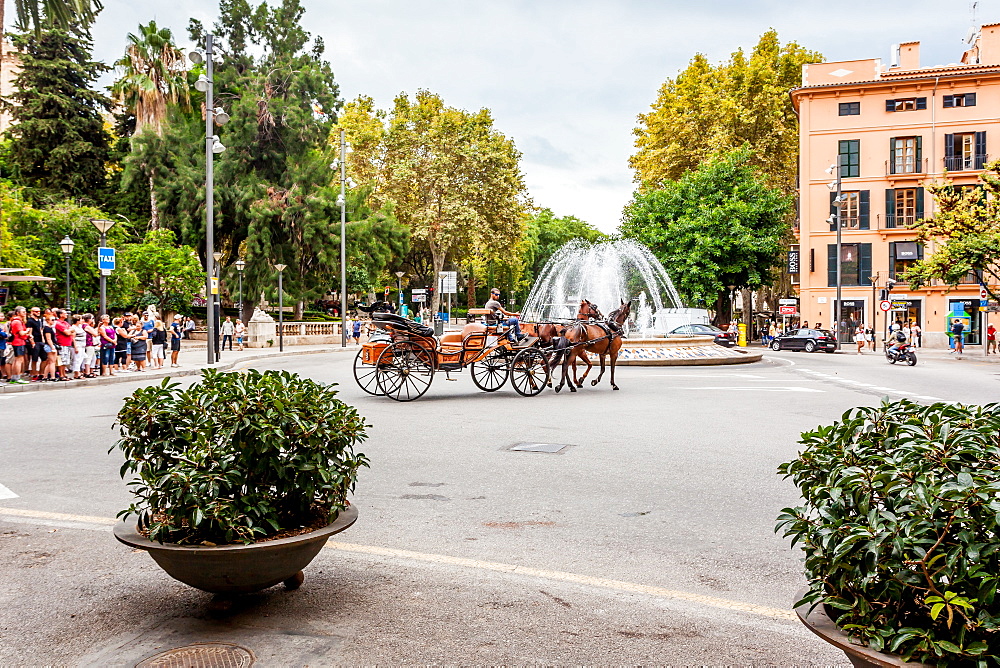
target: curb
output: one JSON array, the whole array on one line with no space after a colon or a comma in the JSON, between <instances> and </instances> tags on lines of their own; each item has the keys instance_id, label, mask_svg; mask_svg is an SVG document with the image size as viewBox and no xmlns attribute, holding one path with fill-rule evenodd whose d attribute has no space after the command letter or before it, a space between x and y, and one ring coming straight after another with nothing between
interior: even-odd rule
<instances>
[{"instance_id":1,"label":"curb","mask_svg":"<svg viewBox=\"0 0 1000 668\"><path fill-rule=\"evenodd\" d=\"M354 351L356 348L338 348L328 349L315 349L266 353L244 356L239 359L221 363L211 366L198 366L182 369L176 369L166 373L162 372L147 373L143 376L138 377L132 373L127 376L108 376L74 381L67 385L53 385L49 383L32 383L28 385L0 385L0 396L9 393L66 390L80 387L104 385L167 378L180 377L200 374L204 369L209 368L221 371L230 370L241 363L279 357L326 353L341 351Z\"/></svg>"}]
</instances>

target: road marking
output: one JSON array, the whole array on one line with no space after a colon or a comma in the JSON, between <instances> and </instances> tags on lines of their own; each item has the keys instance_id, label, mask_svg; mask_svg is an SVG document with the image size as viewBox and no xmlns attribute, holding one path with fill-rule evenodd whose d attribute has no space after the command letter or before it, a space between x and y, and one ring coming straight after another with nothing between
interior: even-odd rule
<instances>
[{"instance_id":1,"label":"road marking","mask_svg":"<svg viewBox=\"0 0 1000 668\"><path fill-rule=\"evenodd\" d=\"M709 378L734 378L757 379L764 379L763 376L753 374L737 373L715 373L708 372L701 374L669 374L665 373L655 374L649 374L643 377L659 377L682 378L698 378L702 379Z\"/></svg>"},{"instance_id":2,"label":"road marking","mask_svg":"<svg viewBox=\"0 0 1000 668\"><path fill-rule=\"evenodd\" d=\"M778 620L793 621L797 618L791 610L787 610L643 584L566 572L436 554L366 545L328 541L323 548L342 552L395 558L488 571L500 572L572 583L613 590L695 603L714 608L751 614ZM104 530L111 528L118 521L112 518L0 507L0 518L23 522L34 521L40 524Z\"/></svg>"},{"instance_id":3,"label":"road marking","mask_svg":"<svg viewBox=\"0 0 1000 668\"><path fill-rule=\"evenodd\" d=\"M676 386L668 389L699 390L730 391L752 391L759 392L763 391L784 392L797 392L822 393L826 391L814 388L786 386L776 387L757 386L751 387L725 386Z\"/></svg>"},{"instance_id":4,"label":"road marking","mask_svg":"<svg viewBox=\"0 0 1000 668\"><path fill-rule=\"evenodd\" d=\"M372 546L329 541L324 548L338 551L404 559L481 570L501 572L586 585L600 588L691 602L715 608L747 613L779 620L795 620L796 616L793 611L659 587L630 582L510 564Z\"/></svg>"},{"instance_id":5,"label":"road marking","mask_svg":"<svg viewBox=\"0 0 1000 668\"><path fill-rule=\"evenodd\" d=\"M18 498L18 495L0 483L0 499L5 499Z\"/></svg>"}]
</instances>

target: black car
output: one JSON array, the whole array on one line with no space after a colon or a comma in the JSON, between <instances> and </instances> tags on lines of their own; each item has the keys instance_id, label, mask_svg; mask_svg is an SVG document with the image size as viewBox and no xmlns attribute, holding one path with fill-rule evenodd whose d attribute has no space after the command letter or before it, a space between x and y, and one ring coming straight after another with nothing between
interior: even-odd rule
<instances>
[{"instance_id":1,"label":"black car","mask_svg":"<svg viewBox=\"0 0 1000 668\"><path fill-rule=\"evenodd\" d=\"M770 345L771 349L776 351L783 350L803 350L807 352L814 352L818 350L822 350L828 353L833 353L837 348L837 343L833 334L829 330L813 329L798 329L789 331L775 338Z\"/></svg>"},{"instance_id":2,"label":"black car","mask_svg":"<svg viewBox=\"0 0 1000 668\"><path fill-rule=\"evenodd\" d=\"M727 347L732 347L737 345L737 333L733 331L728 332L711 325L697 323L679 326L670 331L669 334L689 336L714 336L714 343Z\"/></svg>"}]
</instances>

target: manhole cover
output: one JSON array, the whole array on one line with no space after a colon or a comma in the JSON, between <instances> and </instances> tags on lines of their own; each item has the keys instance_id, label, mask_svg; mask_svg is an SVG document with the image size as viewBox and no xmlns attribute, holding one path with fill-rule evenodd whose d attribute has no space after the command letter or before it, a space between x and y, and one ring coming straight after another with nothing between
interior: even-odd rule
<instances>
[{"instance_id":1,"label":"manhole cover","mask_svg":"<svg viewBox=\"0 0 1000 668\"><path fill-rule=\"evenodd\" d=\"M542 453L557 454L572 446L567 444L547 443L518 443L506 448L511 451L524 452L537 452Z\"/></svg>"},{"instance_id":2,"label":"manhole cover","mask_svg":"<svg viewBox=\"0 0 1000 668\"><path fill-rule=\"evenodd\" d=\"M136 668L246 668L254 664L255 660L253 654L247 649L233 644L223 643L197 643L169 650L146 659L136 665Z\"/></svg>"}]
</instances>

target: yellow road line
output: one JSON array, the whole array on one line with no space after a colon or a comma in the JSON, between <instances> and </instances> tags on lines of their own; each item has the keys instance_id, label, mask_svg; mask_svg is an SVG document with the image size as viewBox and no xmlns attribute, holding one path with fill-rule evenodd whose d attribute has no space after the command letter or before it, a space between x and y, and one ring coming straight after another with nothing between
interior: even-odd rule
<instances>
[{"instance_id":1,"label":"yellow road line","mask_svg":"<svg viewBox=\"0 0 1000 668\"><path fill-rule=\"evenodd\" d=\"M665 599L680 600L720 609L751 614L778 620L793 620L797 617L792 611L643 584L566 572L481 560L367 545L328 541L324 548L344 552L394 558L487 571L507 573L583 585L617 591L647 595ZM96 524L112 527L117 521L112 518L0 507L0 517L6 516L56 521Z\"/></svg>"},{"instance_id":2,"label":"yellow road line","mask_svg":"<svg viewBox=\"0 0 1000 668\"><path fill-rule=\"evenodd\" d=\"M642 584L565 572L509 564L365 545L328 541L324 548L339 551L405 559L458 567L509 573L585 585L624 592L643 594L662 598L687 601L715 608L747 613L779 620L792 620L797 619L793 611L780 609Z\"/></svg>"}]
</instances>

